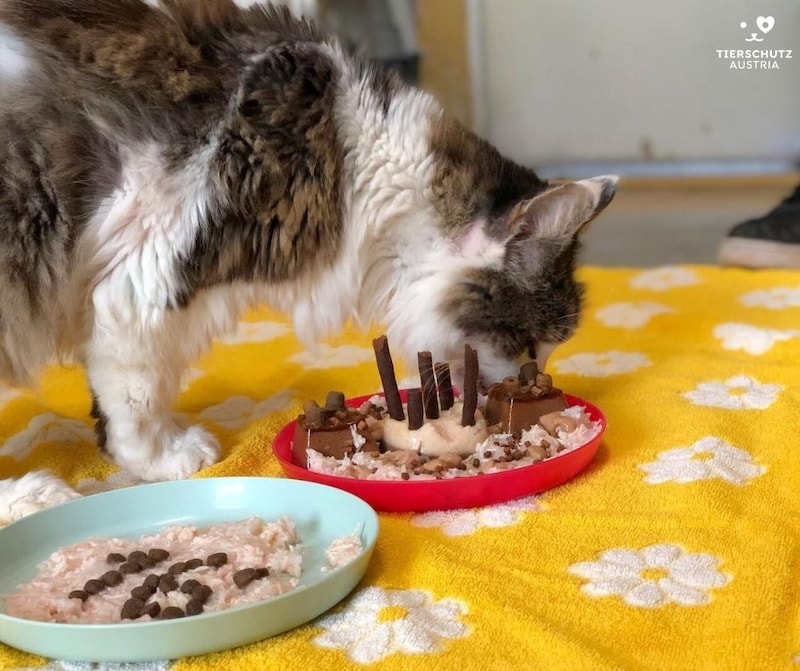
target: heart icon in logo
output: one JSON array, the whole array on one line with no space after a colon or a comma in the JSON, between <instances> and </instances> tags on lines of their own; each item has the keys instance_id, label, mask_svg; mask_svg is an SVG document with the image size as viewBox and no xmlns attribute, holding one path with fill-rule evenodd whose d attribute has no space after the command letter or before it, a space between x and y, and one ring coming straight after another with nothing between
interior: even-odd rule
<instances>
[{"instance_id":1,"label":"heart icon in logo","mask_svg":"<svg viewBox=\"0 0 800 671\"><path fill-rule=\"evenodd\" d=\"M756 22L757 26L761 32L765 34L771 31L775 24L775 20L773 16L763 17L765 16L758 16Z\"/></svg>"}]
</instances>

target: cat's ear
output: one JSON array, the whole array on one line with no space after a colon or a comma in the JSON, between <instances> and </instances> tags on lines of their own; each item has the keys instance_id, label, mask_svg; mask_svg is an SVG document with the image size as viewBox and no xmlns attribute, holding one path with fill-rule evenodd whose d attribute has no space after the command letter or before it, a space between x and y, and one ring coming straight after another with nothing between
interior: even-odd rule
<instances>
[{"instance_id":1,"label":"cat's ear","mask_svg":"<svg viewBox=\"0 0 800 671\"><path fill-rule=\"evenodd\" d=\"M573 239L575 235L610 203L616 192L618 176L601 176L555 186L532 198L519 203L512 208L505 222L509 237L517 239L525 238L565 243Z\"/></svg>"}]
</instances>

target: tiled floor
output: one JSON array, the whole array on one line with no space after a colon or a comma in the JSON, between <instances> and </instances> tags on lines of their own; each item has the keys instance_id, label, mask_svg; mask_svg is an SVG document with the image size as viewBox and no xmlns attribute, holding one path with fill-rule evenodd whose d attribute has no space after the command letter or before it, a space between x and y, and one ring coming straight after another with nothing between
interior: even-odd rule
<instances>
[{"instance_id":1,"label":"tiled floor","mask_svg":"<svg viewBox=\"0 0 800 671\"><path fill-rule=\"evenodd\" d=\"M621 180L616 198L605 212L591 224L584 236L583 263L593 265L646 267L665 264L682 263L716 264L716 247L732 225L745 219L765 213L781 200L800 180L798 175L768 177L683 180Z\"/></svg>"}]
</instances>

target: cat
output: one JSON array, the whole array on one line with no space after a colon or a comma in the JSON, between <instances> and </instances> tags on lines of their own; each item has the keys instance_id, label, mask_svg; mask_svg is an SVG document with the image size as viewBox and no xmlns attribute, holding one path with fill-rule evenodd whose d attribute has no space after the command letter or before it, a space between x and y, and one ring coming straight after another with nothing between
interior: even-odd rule
<instances>
[{"instance_id":1,"label":"cat","mask_svg":"<svg viewBox=\"0 0 800 671\"><path fill-rule=\"evenodd\" d=\"M550 348L570 337L579 319L582 289L574 276L580 231L614 198L617 180L608 176L552 185L509 159L445 113L431 96L405 84L394 74L348 53L337 40L282 8L265 5L242 9L229 0L163 0L155 7L138 0L0 0L0 126L6 139L0 153L0 377L27 385L51 359L70 357L86 366L100 446L123 468L145 481L186 478L218 459L218 441L201 426L184 426L169 412L184 369L218 336L232 330L244 309L262 302L291 315L298 338L310 343L338 330L349 319L384 322L393 350L408 357L429 349L438 361L458 358L467 340L477 349L485 378L500 379L530 356L544 361ZM38 472L0 483L0 520L76 495L53 476Z\"/></svg>"}]
</instances>

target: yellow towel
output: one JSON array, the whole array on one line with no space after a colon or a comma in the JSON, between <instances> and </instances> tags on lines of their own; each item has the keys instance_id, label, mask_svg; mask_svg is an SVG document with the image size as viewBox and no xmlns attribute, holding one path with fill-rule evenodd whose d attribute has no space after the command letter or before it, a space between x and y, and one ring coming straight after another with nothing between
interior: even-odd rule
<instances>
[{"instance_id":1,"label":"yellow towel","mask_svg":"<svg viewBox=\"0 0 800 671\"><path fill-rule=\"evenodd\" d=\"M752 272L683 266L648 270L583 269L582 276L589 288L586 314L574 339L556 351L548 367L559 386L602 407L610 423L596 462L578 479L546 494L483 509L412 515L381 515L380 539L369 571L355 592L330 614L286 634L238 650L141 668L193 671L200 669L325 669L368 668L393 670L564 669L570 670L659 669L800 670L800 451L800 273ZM332 388L357 396L379 387L368 335L350 331L310 356L301 348L281 317L260 311L194 368L177 409L205 423L222 438L224 459L200 475L281 475L270 451L271 438L307 398L320 398ZM87 437L89 400L80 370L51 369L44 377L42 395L4 389L0 394L0 477L16 476L31 468L48 467L86 491L128 482L100 459ZM0 647L0 667L71 668Z\"/></svg>"}]
</instances>

